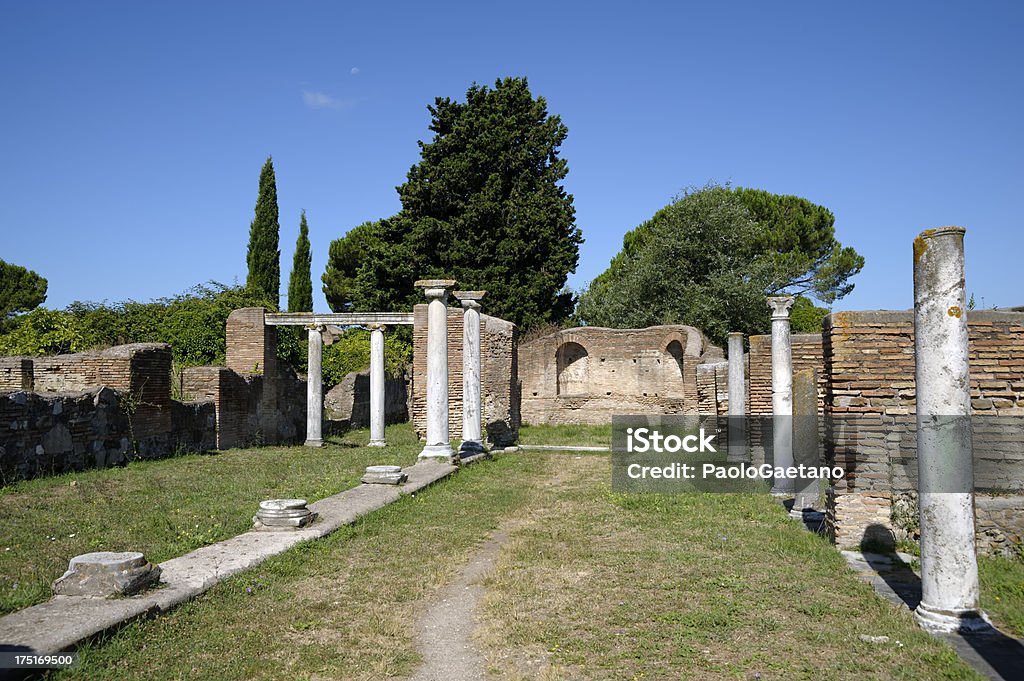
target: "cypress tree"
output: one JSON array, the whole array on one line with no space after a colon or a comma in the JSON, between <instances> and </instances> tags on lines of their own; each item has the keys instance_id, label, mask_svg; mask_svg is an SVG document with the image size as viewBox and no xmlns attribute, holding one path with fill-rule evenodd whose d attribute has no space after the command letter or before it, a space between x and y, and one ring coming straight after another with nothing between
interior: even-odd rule
<instances>
[{"instance_id":1,"label":"cypress tree","mask_svg":"<svg viewBox=\"0 0 1024 681\"><path fill-rule=\"evenodd\" d=\"M255 208L255 217L251 224L247 258L248 270L247 287L267 297L269 302L276 308L279 301L280 278L279 219L275 174L271 157L268 157L260 172L259 193Z\"/></svg>"},{"instance_id":2,"label":"cypress tree","mask_svg":"<svg viewBox=\"0 0 1024 681\"><path fill-rule=\"evenodd\" d=\"M304 209L301 215L299 233L295 250L292 269L290 274L288 290L288 312L310 312L313 308L311 273L311 255L307 221Z\"/></svg>"}]
</instances>

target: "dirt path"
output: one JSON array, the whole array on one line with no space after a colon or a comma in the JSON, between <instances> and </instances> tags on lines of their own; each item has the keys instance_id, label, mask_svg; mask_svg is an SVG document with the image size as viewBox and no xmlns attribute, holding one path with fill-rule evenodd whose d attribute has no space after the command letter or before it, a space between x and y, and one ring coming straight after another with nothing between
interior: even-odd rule
<instances>
[{"instance_id":1,"label":"dirt path","mask_svg":"<svg viewBox=\"0 0 1024 681\"><path fill-rule=\"evenodd\" d=\"M425 662L410 681L478 681L485 678L485 661L472 642L472 633L476 625L475 614L476 607L484 591L482 581L492 569L501 547L509 539L506 531L498 530L464 567L456 580L444 590L419 622L417 628L418 646Z\"/></svg>"}]
</instances>

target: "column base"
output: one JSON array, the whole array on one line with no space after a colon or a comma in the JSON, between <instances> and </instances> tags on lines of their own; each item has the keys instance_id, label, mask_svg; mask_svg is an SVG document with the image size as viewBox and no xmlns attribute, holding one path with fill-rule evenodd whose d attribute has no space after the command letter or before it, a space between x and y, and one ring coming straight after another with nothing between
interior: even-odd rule
<instances>
[{"instance_id":1,"label":"column base","mask_svg":"<svg viewBox=\"0 0 1024 681\"><path fill-rule=\"evenodd\" d=\"M995 630L985 613L980 610L970 609L950 611L931 607L921 602L914 611L915 618L920 626L925 630L932 633L945 633L980 634L991 633Z\"/></svg>"},{"instance_id":2,"label":"column base","mask_svg":"<svg viewBox=\"0 0 1024 681\"><path fill-rule=\"evenodd\" d=\"M452 463L455 457L452 449L449 443L441 444L427 444L418 456L418 460L438 460L447 463Z\"/></svg>"},{"instance_id":3,"label":"column base","mask_svg":"<svg viewBox=\"0 0 1024 681\"><path fill-rule=\"evenodd\" d=\"M367 446L372 447L385 447L388 445L384 439L371 439Z\"/></svg>"},{"instance_id":4,"label":"column base","mask_svg":"<svg viewBox=\"0 0 1024 681\"><path fill-rule=\"evenodd\" d=\"M317 448L321 448L325 445L322 439L308 439L304 442L304 446L309 447Z\"/></svg>"}]
</instances>

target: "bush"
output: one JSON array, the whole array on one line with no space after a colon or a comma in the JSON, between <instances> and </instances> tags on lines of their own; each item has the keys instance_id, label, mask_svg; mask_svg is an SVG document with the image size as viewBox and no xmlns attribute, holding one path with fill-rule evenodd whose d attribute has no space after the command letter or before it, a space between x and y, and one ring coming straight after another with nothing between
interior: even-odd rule
<instances>
[{"instance_id":1,"label":"bush","mask_svg":"<svg viewBox=\"0 0 1024 681\"><path fill-rule=\"evenodd\" d=\"M325 391L336 385L350 372L368 370L370 365L370 332L363 329L349 329L331 345L324 348L323 363L323 378ZM389 376L400 376L406 369L412 358L412 347L408 328L403 328L385 334L385 373Z\"/></svg>"}]
</instances>

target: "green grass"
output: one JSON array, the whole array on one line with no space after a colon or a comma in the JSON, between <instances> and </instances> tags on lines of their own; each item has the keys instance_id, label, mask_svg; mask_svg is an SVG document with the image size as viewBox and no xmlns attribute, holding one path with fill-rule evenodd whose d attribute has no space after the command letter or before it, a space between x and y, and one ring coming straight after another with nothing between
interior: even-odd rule
<instances>
[{"instance_id":1,"label":"green grass","mask_svg":"<svg viewBox=\"0 0 1024 681\"><path fill-rule=\"evenodd\" d=\"M979 557L979 577L981 585L981 605L997 625L1006 632L1016 637L1024 637L1024 560L998 557Z\"/></svg>"},{"instance_id":2,"label":"green grass","mask_svg":"<svg viewBox=\"0 0 1024 681\"><path fill-rule=\"evenodd\" d=\"M607 456L564 457L564 479L541 493L527 523L514 532L487 584L482 640L487 648L491 674L504 679L980 679L944 644L919 630L911 615L884 601L848 570L840 554L824 540L799 528L770 496L749 494L620 495L609 490ZM889 636L887 644L865 643L859 636Z\"/></svg>"},{"instance_id":3,"label":"green grass","mask_svg":"<svg viewBox=\"0 0 1024 681\"><path fill-rule=\"evenodd\" d=\"M521 425L519 441L521 444L542 445L567 445L600 446L611 447L611 423L599 425L565 424L561 425Z\"/></svg>"},{"instance_id":4,"label":"green grass","mask_svg":"<svg viewBox=\"0 0 1024 681\"><path fill-rule=\"evenodd\" d=\"M119 679L316 679L377 680L411 675L421 659L415 649L414 627L425 604L457 573L503 518L515 517L530 500L536 482L549 474L550 466L531 457L497 454L496 459L463 469L452 479L397 502L319 541L307 542L217 586L205 594L158 619L130 624L104 641L83 646L80 666L53 676L62 679L114 678Z\"/></svg>"},{"instance_id":5,"label":"green grass","mask_svg":"<svg viewBox=\"0 0 1024 681\"><path fill-rule=\"evenodd\" d=\"M0 488L0 598L0 614L45 601L51 596L50 584L66 570L70 557L93 551L139 550L156 563L184 554L203 545L226 539L249 529L260 500L278 497L296 497L313 501L354 486L368 464L413 464L420 447L410 426L404 425L387 429L388 442L394 445L384 449L367 449L368 431L352 431L322 449L271 447L176 457L157 461L134 461L126 467L86 471L28 481Z\"/></svg>"}]
</instances>

